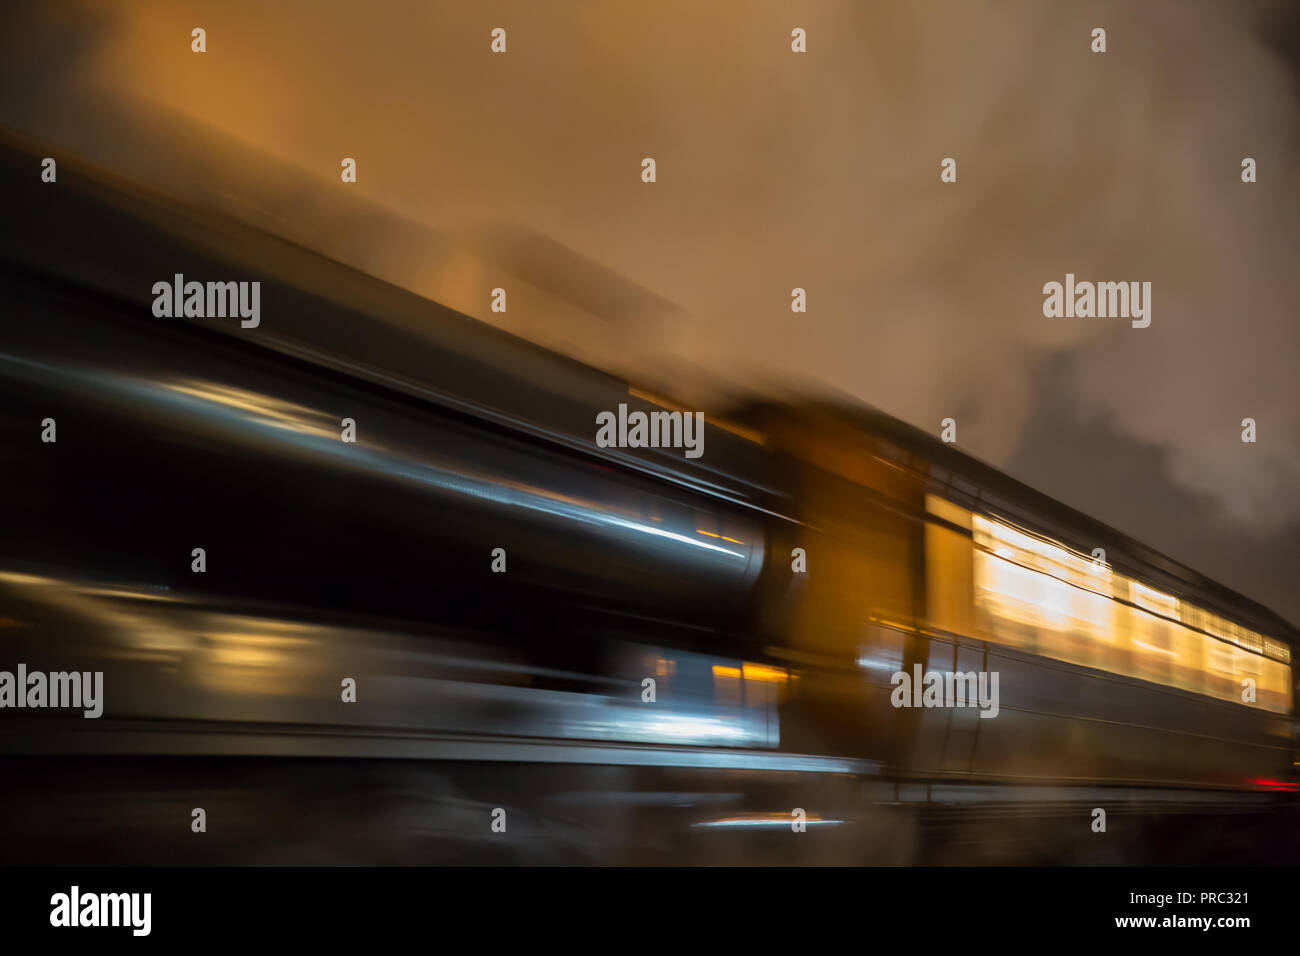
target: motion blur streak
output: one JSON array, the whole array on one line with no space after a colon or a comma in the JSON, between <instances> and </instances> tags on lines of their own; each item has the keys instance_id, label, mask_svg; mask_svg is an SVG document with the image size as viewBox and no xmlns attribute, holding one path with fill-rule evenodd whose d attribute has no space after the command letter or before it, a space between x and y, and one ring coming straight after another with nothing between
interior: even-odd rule
<instances>
[{"instance_id":1,"label":"motion blur streak","mask_svg":"<svg viewBox=\"0 0 1300 956\"><path fill-rule=\"evenodd\" d=\"M729 0L666 0L642 7L569 0L560 9L517 0L386 5L361 18L347 0L271 4L232 0L202 9L213 44L205 60L188 50L195 12L166 0L105 4L9 0L13 28L0 35L0 113L8 124L175 196L203 203L474 316L628 374L715 388L719 368L748 383L755 371L826 384L925 428L955 413L974 453L1006 467L1030 430L1039 387L1058 389L1068 417L1101 418L1108 443L1088 447L1081 460L1150 449L1151 475L1127 473L1138 505L1113 504L1151 536L1180 543L1219 576L1242 573L1221 545L1223 533L1256 546L1232 549L1253 565L1259 544L1300 519L1300 403L1291 371L1300 361L1293 320L1300 280L1292 266L1300 204L1293 164L1299 142L1292 3L1162 0L1089 6L1033 0L919 0L901 5L824 0L811 4L748 1L742 18ZM1043 282L1073 263L1152 278L1171 322L1140 335L1110 335L1096 324L1025 321ZM1229 464L1235 434L1214 424L1225 408L1252 408L1274 437L1254 450L1269 466L1245 471ZM1095 472L1037 465L1067 501L1104 501ZM521 36L506 56L485 60L494 15ZM637 161L653 153L664 171L651 203L636 186ZM936 190L939 158L954 154L962 168L959 190ZM1203 535L1185 527L1183 502L1225 520ZM784 300L795 283L811 290L813 309L794 323ZM1243 154L1259 160L1260 188L1244 189L1236 177ZM1103 58L1089 52L1089 31L1104 21L1113 45ZM511 311L492 314L483 290L510 285ZM791 17L809 32L810 54L789 54ZM358 182L339 188L340 156L359 158ZM1249 302L1250 335L1230 320ZM1271 574L1277 593L1292 601L1285 575ZM1078 432L1062 428L1062 452Z\"/></svg>"},{"instance_id":2,"label":"motion blur streak","mask_svg":"<svg viewBox=\"0 0 1300 956\"><path fill-rule=\"evenodd\" d=\"M544 350L267 235L147 196L125 201L121 185L69 160L57 193L25 174L40 150L18 140L0 147L0 200L22 226L0 238L0 288L9 311L0 346L0 446L8 514L0 546L1 652L37 671L103 671L103 718L5 711L0 819L16 821L0 859L27 862L393 863L880 862L1132 861L1173 858L1163 821L1177 813L1270 822L1294 810L1295 774L1292 626L1271 611L881 412L807 397L741 399L705 416L707 455L691 461L664 449L601 449L592 428L599 410L655 407L633 383ZM261 281L260 327L153 317L148 294L154 279L180 271ZM891 673L997 673L1001 709L988 721L968 707L892 707ZM1118 840L1089 840L1088 808L1111 805ZM221 839L192 839L186 821L201 806ZM1246 845L1260 855L1288 851L1288 841L1251 836ZM1083 559L1104 540L1106 570ZM489 828L497 808L509 819L504 834ZM791 827L793 809L806 811L806 833ZM1241 695L1241 677L1257 680L1257 697Z\"/></svg>"}]
</instances>

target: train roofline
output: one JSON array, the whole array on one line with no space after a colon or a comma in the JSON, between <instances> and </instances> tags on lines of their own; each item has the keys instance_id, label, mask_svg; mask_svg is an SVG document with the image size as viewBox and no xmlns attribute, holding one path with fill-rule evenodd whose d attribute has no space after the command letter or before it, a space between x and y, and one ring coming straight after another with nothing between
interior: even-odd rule
<instances>
[{"instance_id":1,"label":"train roofline","mask_svg":"<svg viewBox=\"0 0 1300 956\"><path fill-rule=\"evenodd\" d=\"M813 398L807 407L833 416L866 432L877 435L949 474L944 484L951 490L953 477L964 479L965 488L956 486L957 496L966 498L978 510L987 510L1067 544L1105 547L1108 563L1132 570L1140 578L1165 580L1150 581L1196 602L1208 600L1232 617L1257 625L1270 636L1300 645L1300 630L1278 613L1107 524L1032 487L927 432L864 403L852 404L844 400ZM931 469L930 481L940 482Z\"/></svg>"}]
</instances>

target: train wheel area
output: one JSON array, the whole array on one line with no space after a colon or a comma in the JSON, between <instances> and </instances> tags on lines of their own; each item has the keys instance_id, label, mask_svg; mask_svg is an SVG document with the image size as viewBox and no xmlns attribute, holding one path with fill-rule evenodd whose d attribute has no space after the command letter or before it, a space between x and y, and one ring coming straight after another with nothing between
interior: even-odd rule
<instances>
[{"instance_id":1,"label":"train wheel area","mask_svg":"<svg viewBox=\"0 0 1300 956\"><path fill-rule=\"evenodd\" d=\"M1300 852L1300 808L1290 801L1244 805L1228 801L1140 802L1118 790L1081 801L930 803L884 799L889 788L848 775L677 768L420 761L191 757L86 757L75 762L39 756L5 758L0 814L12 824L0 846L0 865L259 865L282 866L420 865L1023 866L1247 866L1287 864ZM1101 830L1092 804L1111 803Z\"/></svg>"}]
</instances>

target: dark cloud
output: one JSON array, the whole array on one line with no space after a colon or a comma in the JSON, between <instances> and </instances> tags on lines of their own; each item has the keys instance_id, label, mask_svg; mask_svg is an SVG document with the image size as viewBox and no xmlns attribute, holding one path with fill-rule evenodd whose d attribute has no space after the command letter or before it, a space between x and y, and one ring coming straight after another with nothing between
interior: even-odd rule
<instances>
[{"instance_id":1,"label":"dark cloud","mask_svg":"<svg viewBox=\"0 0 1300 956\"><path fill-rule=\"evenodd\" d=\"M1265 531L1231 520L1213 497L1187 489L1166 477L1172 472L1169 447L1142 443L1118 431L1106 413L1081 409L1068 387L1074 356L1062 355L1042 366L1034 386L1035 410L1025 426L1020 445L1007 464L1008 470L1027 483L1060 498L1190 565L1203 574L1245 594L1254 596L1291 621L1300 621L1300 590L1294 585L1300 570L1300 527L1280 523Z\"/></svg>"}]
</instances>

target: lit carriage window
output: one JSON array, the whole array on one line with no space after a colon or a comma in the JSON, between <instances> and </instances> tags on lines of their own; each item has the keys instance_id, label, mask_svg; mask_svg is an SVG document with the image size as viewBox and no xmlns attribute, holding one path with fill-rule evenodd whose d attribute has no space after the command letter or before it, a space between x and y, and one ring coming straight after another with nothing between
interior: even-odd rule
<instances>
[{"instance_id":1,"label":"lit carriage window","mask_svg":"<svg viewBox=\"0 0 1300 956\"><path fill-rule=\"evenodd\" d=\"M1238 670L1234 688L1236 699L1240 701L1245 677L1255 680L1256 700L1252 705L1276 712L1286 712L1291 708L1290 667L1243 650L1237 649L1234 654Z\"/></svg>"},{"instance_id":2,"label":"lit carriage window","mask_svg":"<svg viewBox=\"0 0 1300 956\"><path fill-rule=\"evenodd\" d=\"M1082 596L1081 613L1086 616L1087 628L1093 647L1091 665L1115 673L1126 673L1129 668L1130 650L1119 629L1118 622L1119 606L1107 596L1085 592L1078 592Z\"/></svg>"},{"instance_id":3,"label":"lit carriage window","mask_svg":"<svg viewBox=\"0 0 1300 956\"><path fill-rule=\"evenodd\" d=\"M1221 639L1227 641L1232 641L1232 635L1228 622L1218 615L1211 613L1207 613L1208 626L1207 628L1208 632Z\"/></svg>"},{"instance_id":4,"label":"lit carriage window","mask_svg":"<svg viewBox=\"0 0 1300 956\"><path fill-rule=\"evenodd\" d=\"M1290 647L1166 593L1097 566L1091 559L998 522L974 514L972 528L975 545L975 595L977 615L987 639L1045 655L1241 704L1242 678L1249 677L1257 682L1257 699L1252 706L1286 714L1292 703L1290 666ZM1110 600L1111 595L1125 599L1125 604Z\"/></svg>"},{"instance_id":5,"label":"lit carriage window","mask_svg":"<svg viewBox=\"0 0 1300 956\"><path fill-rule=\"evenodd\" d=\"M1265 637L1262 640L1264 652L1267 656L1281 662L1286 663L1290 663L1290 649L1287 644Z\"/></svg>"},{"instance_id":6,"label":"lit carriage window","mask_svg":"<svg viewBox=\"0 0 1300 956\"><path fill-rule=\"evenodd\" d=\"M1171 622L1163 622L1171 640L1170 648L1175 652L1171 662L1171 682L1174 686L1197 693L1205 693L1208 680L1205 664L1204 635L1190 629Z\"/></svg>"},{"instance_id":7,"label":"lit carriage window","mask_svg":"<svg viewBox=\"0 0 1300 956\"><path fill-rule=\"evenodd\" d=\"M1206 678L1206 693L1219 699L1230 700L1237 699L1235 688L1235 676L1233 647L1212 637L1204 636L1203 641Z\"/></svg>"},{"instance_id":8,"label":"lit carriage window","mask_svg":"<svg viewBox=\"0 0 1300 956\"><path fill-rule=\"evenodd\" d=\"M1240 648L1233 648L1234 676L1234 693L1238 702L1251 703L1242 699L1245 679L1251 679L1255 685L1255 706L1262 706L1264 693L1262 674L1265 659Z\"/></svg>"},{"instance_id":9,"label":"lit carriage window","mask_svg":"<svg viewBox=\"0 0 1300 956\"><path fill-rule=\"evenodd\" d=\"M1178 619L1178 600L1173 596L1141 584L1136 581L1130 581L1130 592L1132 601L1140 607L1169 618Z\"/></svg>"},{"instance_id":10,"label":"lit carriage window","mask_svg":"<svg viewBox=\"0 0 1300 956\"><path fill-rule=\"evenodd\" d=\"M975 579L977 612L980 616L983 629L990 640L1032 650L1036 645L1039 619L1037 573L980 551L975 551Z\"/></svg>"},{"instance_id":11,"label":"lit carriage window","mask_svg":"<svg viewBox=\"0 0 1300 956\"><path fill-rule=\"evenodd\" d=\"M1156 683L1169 684L1172 680L1172 664L1177 652L1172 648L1167 622L1145 611L1130 609L1130 643L1132 647L1133 676Z\"/></svg>"},{"instance_id":12,"label":"lit carriage window","mask_svg":"<svg viewBox=\"0 0 1300 956\"><path fill-rule=\"evenodd\" d=\"M1012 562L1095 592L1110 595L1113 587L1111 571L1108 566L1064 547L1015 529L1003 523L974 515L973 520L974 539L977 546Z\"/></svg>"},{"instance_id":13,"label":"lit carriage window","mask_svg":"<svg viewBox=\"0 0 1300 956\"><path fill-rule=\"evenodd\" d=\"M1285 713L1290 711L1292 704L1291 668L1276 661L1265 661L1264 674L1268 692L1264 705L1269 709L1276 712Z\"/></svg>"}]
</instances>

